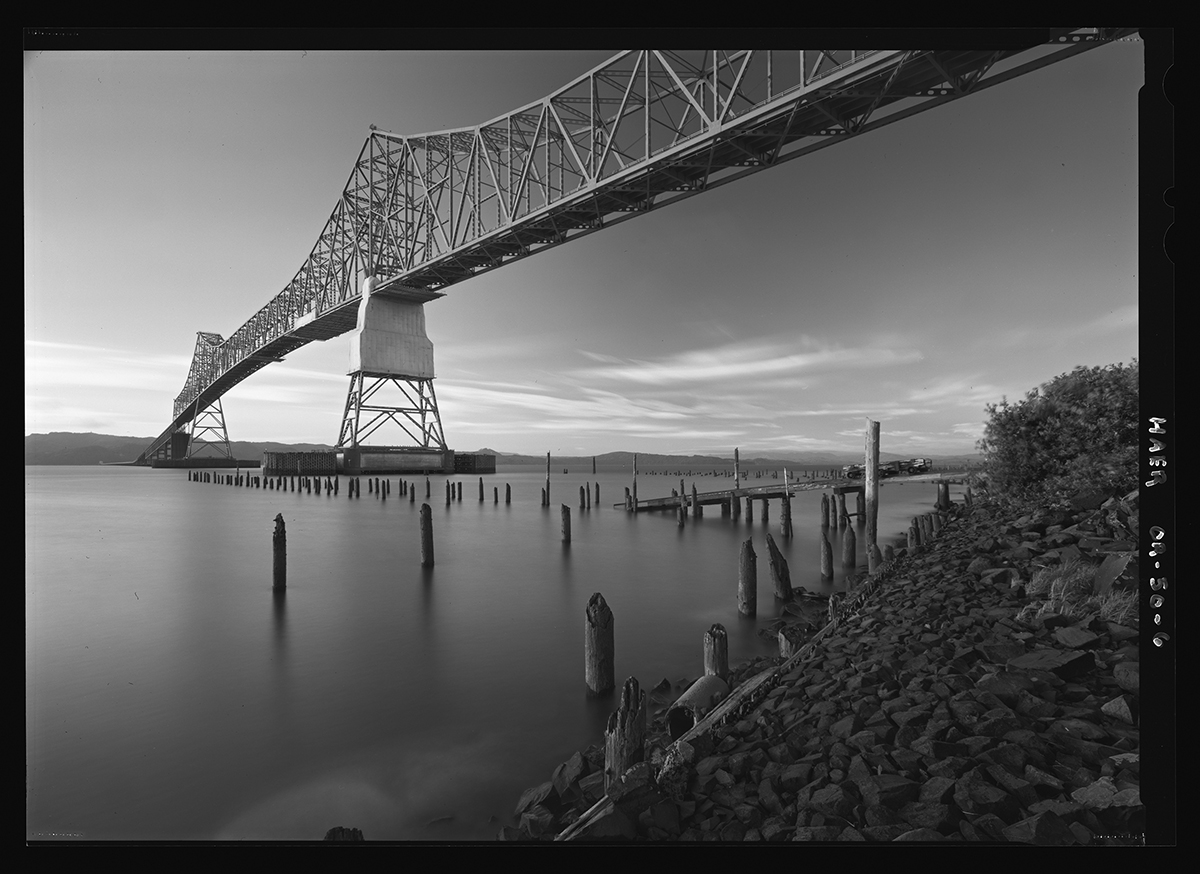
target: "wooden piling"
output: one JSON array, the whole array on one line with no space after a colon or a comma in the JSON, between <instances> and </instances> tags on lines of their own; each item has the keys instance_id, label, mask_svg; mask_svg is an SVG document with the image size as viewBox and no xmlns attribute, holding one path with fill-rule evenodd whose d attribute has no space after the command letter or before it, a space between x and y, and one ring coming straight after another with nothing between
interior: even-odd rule
<instances>
[{"instance_id":1,"label":"wooden piling","mask_svg":"<svg viewBox=\"0 0 1200 874\"><path fill-rule=\"evenodd\" d=\"M428 476L425 477L426 493L426 499L430 498L431 494L431 485Z\"/></svg>"},{"instance_id":2,"label":"wooden piling","mask_svg":"<svg viewBox=\"0 0 1200 874\"><path fill-rule=\"evenodd\" d=\"M546 481L545 492L545 500L546 506L549 506L550 496L551 492L550 487L550 481L551 471L550 473L551 456L549 452L547 454Z\"/></svg>"},{"instance_id":3,"label":"wooden piling","mask_svg":"<svg viewBox=\"0 0 1200 874\"><path fill-rule=\"evenodd\" d=\"M829 493L829 508L828 527L836 530L837 526L837 506L836 495Z\"/></svg>"},{"instance_id":4,"label":"wooden piling","mask_svg":"<svg viewBox=\"0 0 1200 874\"><path fill-rule=\"evenodd\" d=\"M484 485L483 478L480 476L478 485L479 487L479 502L483 503L484 499Z\"/></svg>"},{"instance_id":5,"label":"wooden piling","mask_svg":"<svg viewBox=\"0 0 1200 874\"><path fill-rule=\"evenodd\" d=\"M456 497L458 502L462 502L462 482L458 482L456 485Z\"/></svg>"},{"instance_id":6,"label":"wooden piling","mask_svg":"<svg viewBox=\"0 0 1200 874\"><path fill-rule=\"evenodd\" d=\"M701 504L699 503L697 490L695 484L692 485L692 512L693 518L698 519L702 517L703 508Z\"/></svg>"},{"instance_id":7,"label":"wooden piling","mask_svg":"<svg viewBox=\"0 0 1200 874\"><path fill-rule=\"evenodd\" d=\"M746 496L746 520L748 524L753 523L753 503L752 505L753 498L750 496Z\"/></svg>"},{"instance_id":8,"label":"wooden piling","mask_svg":"<svg viewBox=\"0 0 1200 874\"><path fill-rule=\"evenodd\" d=\"M600 593L594 593L589 600L585 610L585 679L587 687L594 693L601 694L614 688L614 616Z\"/></svg>"},{"instance_id":9,"label":"wooden piling","mask_svg":"<svg viewBox=\"0 0 1200 874\"><path fill-rule=\"evenodd\" d=\"M590 486L586 485L580 487L584 492L585 499L586 503L586 509L590 510L591 506L591 490Z\"/></svg>"},{"instance_id":10,"label":"wooden piling","mask_svg":"<svg viewBox=\"0 0 1200 874\"><path fill-rule=\"evenodd\" d=\"M856 492L856 523L860 525L864 524L866 519L865 497L863 492L861 491Z\"/></svg>"},{"instance_id":11,"label":"wooden piling","mask_svg":"<svg viewBox=\"0 0 1200 874\"><path fill-rule=\"evenodd\" d=\"M833 577L833 570L832 549L823 527L819 535L821 544L820 569L821 576L823 580L831 580Z\"/></svg>"},{"instance_id":12,"label":"wooden piling","mask_svg":"<svg viewBox=\"0 0 1200 874\"><path fill-rule=\"evenodd\" d=\"M635 678L625 680L618 709L610 714L605 733L605 752L604 785L605 791L630 768L644 760L647 717L646 697Z\"/></svg>"},{"instance_id":13,"label":"wooden piling","mask_svg":"<svg viewBox=\"0 0 1200 874\"><path fill-rule=\"evenodd\" d=\"M586 491L584 486L579 486L579 506L581 511L586 509Z\"/></svg>"},{"instance_id":14,"label":"wooden piling","mask_svg":"<svg viewBox=\"0 0 1200 874\"><path fill-rule=\"evenodd\" d=\"M447 482L446 485L446 506L450 506L452 498L452 487L451 483Z\"/></svg>"},{"instance_id":15,"label":"wooden piling","mask_svg":"<svg viewBox=\"0 0 1200 874\"><path fill-rule=\"evenodd\" d=\"M415 497L416 493L415 488L415 484L410 483L408 487L408 492L410 499L410 503L415 503Z\"/></svg>"},{"instance_id":16,"label":"wooden piling","mask_svg":"<svg viewBox=\"0 0 1200 874\"><path fill-rule=\"evenodd\" d=\"M889 544L884 546L882 558L885 563L888 562L893 561L895 556L893 546Z\"/></svg>"},{"instance_id":17,"label":"wooden piling","mask_svg":"<svg viewBox=\"0 0 1200 874\"><path fill-rule=\"evenodd\" d=\"M275 529L273 533L273 589L277 591L286 590L286 534L284 518L278 513L274 520L275 524Z\"/></svg>"},{"instance_id":18,"label":"wooden piling","mask_svg":"<svg viewBox=\"0 0 1200 874\"><path fill-rule=\"evenodd\" d=\"M877 544L871 544L868 548L867 552L868 566L868 572L874 574L883 561L882 555Z\"/></svg>"},{"instance_id":19,"label":"wooden piling","mask_svg":"<svg viewBox=\"0 0 1200 874\"><path fill-rule=\"evenodd\" d=\"M600 486L598 481L594 483L595 493L595 502L598 508L599 507L600 501Z\"/></svg>"},{"instance_id":20,"label":"wooden piling","mask_svg":"<svg viewBox=\"0 0 1200 874\"><path fill-rule=\"evenodd\" d=\"M704 635L703 651L704 655L704 672L706 676L715 676L725 682L729 680L728 649L728 639L727 632L721 624L714 624Z\"/></svg>"},{"instance_id":21,"label":"wooden piling","mask_svg":"<svg viewBox=\"0 0 1200 874\"><path fill-rule=\"evenodd\" d=\"M856 546L854 530L852 526L847 526L846 530L843 535L842 565L847 568L854 568L856 565Z\"/></svg>"},{"instance_id":22,"label":"wooden piling","mask_svg":"<svg viewBox=\"0 0 1200 874\"><path fill-rule=\"evenodd\" d=\"M498 485L494 489L494 505L498 505L499 501L498 492Z\"/></svg>"},{"instance_id":23,"label":"wooden piling","mask_svg":"<svg viewBox=\"0 0 1200 874\"><path fill-rule=\"evenodd\" d=\"M505 501L506 505L511 503L511 485L506 483L506 488Z\"/></svg>"},{"instance_id":24,"label":"wooden piling","mask_svg":"<svg viewBox=\"0 0 1200 874\"><path fill-rule=\"evenodd\" d=\"M792 601L793 595L788 565L769 532L766 536L769 555L769 563L770 573L774 584L775 598L780 601L787 602Z\"/></svg>"},{"instance_id":25,"label":"wooden piling","mask_svg":"<svg viewBox=\"0 0 1200 874\"><path fill-rule=\"evenodd\" d=\"M845 493L837 494L838 524L839 528L847 526L849 521L845 504Z\"/></svg>"},{"instance_id":26,"label":"wooden piling","mask_svg":"<svg viewBox=\"0 0 1200 874\"><path fill-rule=\"evenodd\" d=\"M735 446L734 457L734 463L735 489L740 487L739 451Z\"/></svg>"},{"instance_id":27,"label":"wooden piling","mask_svg":"<svg viewBox=\"0 0 1200 874\"><path fill-rule=\"evenodd\" d=\"M430 568L434 566L434 551L431 508L428 503L423 503L420 512L421 558L422 567Z\"/></svg>"},{"instance_id":28,"label":"wooden piling","mask_svg":"<svg viewBox=\"0 0 1200 874\"><path fill-rule=\"evenodd\" d=\"M757 590L756 569L756 557L752 543L752 537L742 543L739 565L738 596L738 610L741 615L752 617L756 615Z\"/></svg>"},{"instance_id":29,"label":"wooden piling","mask_svg":"<svg viewBox=\"0 0 1200 874\"><path fill-rule=\"evenodd\" d=\"M633 469L632 492L632 509L634 513L638 512L637 485L637 454L635 453L633 457Z\"/></svg>"},{"instance_id":30,"label":"wooden piling","mask_svg":"<svg viewBox=\"0 0 1200 874\"><path fill-rule=\"evenodd\" d=\"M629 487L625 487L624 492L625 492L624 503L625 508L627 512L632 512L632 500L630 491Z\"/></svg>"},{"instance_id":31,"label":"wooden piling","mask_svg":"<svg viewBox=\"0 0 1200 874\"><path fill-rule=\"evenodd\" d=\"M562 526L562 538L563 542L569 544L571 541L571 532L570 509L567 505L561 504Z\"/></svg>"},{"instance_id":32,"label":"wooden piling","mask_svg":"<svg viewBox=\"0 0 1200 874\"><path fill-rule=\"evenodd\" d=\"M829 504L828 495L822 491L821 502L821 519L820 526L826 529L829 525Z\"/></svg>"},{"instance_id":33,"label":"wooden piling","mask_svg":"<svg viewBox=\"0 0 1200 874\"><path fill-rule=\"evenodd\" d=\"M791 509L790 498L786 493L781 501L781 536L785 539L790 539L793 535L793 529L791 515Z\"/></svg>"},{"instance_id":34,"label":"wooden piling","mask_svg":"<svg viewBox=\"0 0 1200 874\"><path fill-rule=\"evenodd\" d=\"M595 475L596 473L596 459L594 455L592 458L592 474Z\"/></svg>"}]
</instances>

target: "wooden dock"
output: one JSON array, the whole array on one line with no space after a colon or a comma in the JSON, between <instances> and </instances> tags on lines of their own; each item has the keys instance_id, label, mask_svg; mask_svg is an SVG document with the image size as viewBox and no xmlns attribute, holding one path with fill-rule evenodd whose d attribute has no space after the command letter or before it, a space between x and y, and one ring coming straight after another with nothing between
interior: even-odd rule
<instances>
[{"instance_id":1,"label":"wooden dock","mask_svg":"<svg viewBox=\"0 0 1200 874\"><path fill-rule=\"evenodd\" d=\"M709 505L722 505L745 498L762 499L783 499L786 490L782 483L768 485L719 490L696 494L696 503L702 506ZM850 493L863 490L863 485L834 485L829 482L790 482L787 487L787 496L792 496L801 491L833 488L836 493ZM633 508L633 512L677 511L680 505L679 495L665 497L639 500ZM686 504L690 509L693 505L692 495L685 495ZM622 509L626 506L623 502L612 505L617 509Z\"/></svg>"}]
</instances>

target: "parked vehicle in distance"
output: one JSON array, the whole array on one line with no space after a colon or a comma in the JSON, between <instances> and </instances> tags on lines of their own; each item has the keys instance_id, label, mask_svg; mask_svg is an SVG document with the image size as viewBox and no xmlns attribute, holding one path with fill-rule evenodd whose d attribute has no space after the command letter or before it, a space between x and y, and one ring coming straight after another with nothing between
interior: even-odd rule
<instances>
[{"instance_id":1,"label":"parked vehicle in distance","mask_svg":"<svg viewBox=\"0 0 1200 874\"><path fill-rule=\"evenodd\" d=\"M843 467L843 475L848 478L853 479L861 478L865 476L865 466L861 464L851 464Z\"/></svg>"},{"instance_id":2,"label":"parked vehicle in distance","mask_svg":"<svg viewBox=\"0 0 1200 874\"><path fill-rule=\"evenodd\" d=\"M879 465L879 473L881 478L887 478L899 475L903 472L901 464L898 460Z\"/></svg>"},{"instance_id":3,"label":"parked vehicle in distance","mask_svg":"<svg viewBox=\"0 0 1200 874\"><path fill-rule=\"evenodd\" d=\"M931 469L933 464L933 460L929 458L914 458L909 461L911 473L920 473L925 472Z\"/></svg>"}]
</instances>

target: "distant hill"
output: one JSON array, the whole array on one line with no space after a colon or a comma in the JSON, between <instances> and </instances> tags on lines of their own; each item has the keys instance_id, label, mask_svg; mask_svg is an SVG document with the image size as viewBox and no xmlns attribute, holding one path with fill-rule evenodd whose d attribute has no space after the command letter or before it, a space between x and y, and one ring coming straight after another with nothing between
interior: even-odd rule
<instances>
[{"instance_id":1,"label":"distant hill","mask_svg":"<svg viewBox=\"0 0 1200 874\"><path fill-rule=\"evenodd\" d=\"M156 437L136 437L70 432L52 432L47 434L33 434L25 437L25 465L91 465L103 463L135 462ZM260 459L265 451L328 451L334 447L322 444L289 444L269 442L260 443L240 441L231 441L231 449L236 459Z\"/></svg>"},{"instance_id":2,"label":"distant hill","mask_svg":"<svg viewBox=\"0 0 1200 874\"><path fill-rule=\"evenodd\" d=\"M154 437L134 437L72 432L52 432L48 434L33 434L25 437L25 465L92 465L102 463L134 462L152 441ZM861 453L812 452L778 457L740 457L740 466L745 469L777 469L785 466L796 470L833 468L863 461ZM638 469L644 471L729 469L733 463L732 453L727 457L704 455L670 455L637 453ZM334 447L323 444L232 441L231 447L236 459L259 459L267 451L331 451ZM495 455L499 466L544 466L547 457L503 452L483 447L474 454ZM610 452L595 456L596 468L610 470L632 470L634 452ZM551 455L551 469L591 469L593 457ZM931 456L938 467L983 463L978 455L956 455L952 456ZM903 460L912 456L881 452L880 461Z\"/></svg>"}]
</instances>

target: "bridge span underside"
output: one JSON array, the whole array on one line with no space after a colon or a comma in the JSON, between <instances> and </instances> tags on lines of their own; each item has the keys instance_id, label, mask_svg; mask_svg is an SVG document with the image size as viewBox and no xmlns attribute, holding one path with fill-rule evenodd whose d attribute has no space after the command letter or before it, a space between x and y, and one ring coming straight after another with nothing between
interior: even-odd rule
<instances>
[{"instance_id":1,"label":"bridge span underside","mask_svg":"<svg viewBox=\"0 0 1200 874\"><path fill-rule=\"evenodd\" d=\"M146 459L169 446L172 435L246 377L312 341L330 339L354 329L363 283L374 276L379 292L409 303L425 303L444 295L441 290L473 276L984 89L1131 34L1136 29L1064 28L1020 32L997 30L998 47L947 50L627 51L541 100L476 127L409 136L373 129L313 250L289 284L229 338L201 333L185 387L175 400L173 420L143 455Z\"/></svg>"}]
</instances>

